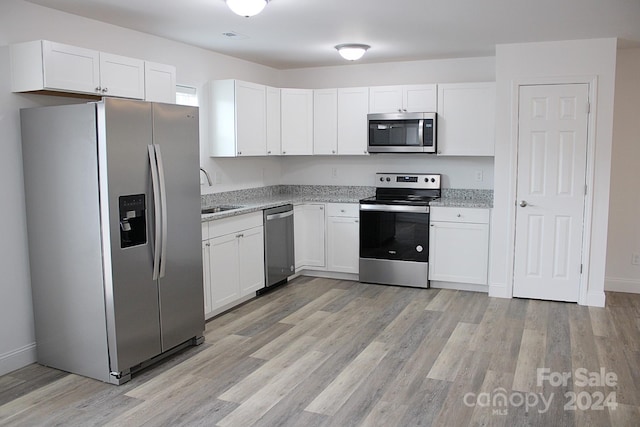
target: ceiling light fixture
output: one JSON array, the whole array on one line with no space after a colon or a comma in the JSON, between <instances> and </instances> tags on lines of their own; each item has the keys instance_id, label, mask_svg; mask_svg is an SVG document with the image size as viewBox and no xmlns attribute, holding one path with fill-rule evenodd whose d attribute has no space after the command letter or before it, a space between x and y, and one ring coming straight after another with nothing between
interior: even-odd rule
<instances>
[{"instance_id":1,"label":"ceiling light fixture","mask_svg":"<svg viewBox=\"0 0 640 427\"><path fill-rule=\"evenodd\" d=\"M225 0L228 7L235 13L241 16L250 17L256 15L262 11L270 0Z\"/></svg>"},{"instance_id":2,"label":"ceiling light fixture","mask_svg":"<svg viewBox=\"0 0 640 427\"><path fill-rule=\"evenodd\" d=\"M340 44L335 47L341 56L345 59L350 61L354 61L360 59L370 47L369 45L361 44Z\"/></svg>"}]
</instances>

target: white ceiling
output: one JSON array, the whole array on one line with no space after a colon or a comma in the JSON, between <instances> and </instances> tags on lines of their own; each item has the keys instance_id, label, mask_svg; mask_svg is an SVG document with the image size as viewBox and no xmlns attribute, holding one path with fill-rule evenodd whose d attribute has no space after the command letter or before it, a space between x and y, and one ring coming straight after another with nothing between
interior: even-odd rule
<instances>
[{"instance_id":1,"label":"white ceiling","mask_svg":"<svg viewBox=\"0 0 640 427\"><path fill-rule=\"evenodd\" d=\"M261 14L250 18L238 17L228 9L223 0L27 0L33 3L193 45L280 69L341 65L345 63L336 53L334 46L343 43L364 43L372 46L360 63L495 55L495 44L614 37L621 38L621 46L640 47L640 0L335 0L272 0ZM227 31L242 35L234 38L222 36Z\"/></svg>"}]
</instances>

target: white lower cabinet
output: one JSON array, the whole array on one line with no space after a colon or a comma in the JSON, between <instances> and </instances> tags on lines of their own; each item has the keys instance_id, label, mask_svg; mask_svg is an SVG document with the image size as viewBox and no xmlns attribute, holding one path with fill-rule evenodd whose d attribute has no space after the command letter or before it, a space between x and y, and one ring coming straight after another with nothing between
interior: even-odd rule
<instances>
[{"instance_id":1,"label":"white lower cabinet","mask_svg":"<svg viewBox=\"0 0 640 427\"><path fill-rule=\"evenodd\" d=\"M205 317L209 318L226 310L254 296L256 291L264 287L264 243L263 220L262 211L209 222L208 239L203 241L205 300Z\"/></svg>"},{"instance_id":2,"label":"white lower cabinet","mask_svg":"<svg viewBox=\"0 0 640 427\"><path fill-rule=\"evenodd\" d=\"M294 235L295 263L296 271L309 268L314 269L323 269L326 267L325 258L325 205L322 203L307 203L294 206Z\"/></svg>"},{"instance_id":3,"label":"white lower cabinet","mask_svg":"<svg viewBox=\"0 0 640 427\"><path fill-rule=\"evenodd\" d=\"M430 216L429 253L429 277L431 281L453 282L466 284L487 285L488 258L489 248L489 209L475 208L432 207Z\"/></svg>"},{"instance_id":4,"label":"white lower cabinet","mask_svg":"<svg viewBox=\"0 0 640 427\"><path fill-rule=\"evenodd\" d=\"M359 270L359 204L347 204L329 203L327 206L327 271L358 274Z\"/></svg>"}]
</instances>

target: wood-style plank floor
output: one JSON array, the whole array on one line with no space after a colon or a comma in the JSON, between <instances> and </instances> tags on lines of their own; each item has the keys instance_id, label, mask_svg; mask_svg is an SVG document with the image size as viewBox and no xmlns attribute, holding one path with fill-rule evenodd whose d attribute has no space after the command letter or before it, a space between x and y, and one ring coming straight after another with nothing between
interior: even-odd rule
<instances>
[{"instance_id":1,"label":"wood-style plank floor","mask_svg":"<svg viewBox=\"0 0 640 427\"><path fill-rule=\"evenodd\" d=\"M205 344L181 352L136 376L127 385L115 386L33 364L0 378L0 425L121 426L414 426L636 426L640 425L640 295L607 293L607 308L588 308L573 304L517 299L494 299L478 293L433 289L425 290L305 277L300 277L286 285L207 322Z\"/></svg>"}]
</instances>

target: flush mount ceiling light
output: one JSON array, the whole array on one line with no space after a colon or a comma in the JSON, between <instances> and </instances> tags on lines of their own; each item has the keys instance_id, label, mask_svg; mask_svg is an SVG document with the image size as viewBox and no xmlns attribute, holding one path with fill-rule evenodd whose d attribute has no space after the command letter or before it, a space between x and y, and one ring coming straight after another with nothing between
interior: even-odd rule
<instances>
[{"instance_id":1,"label":"flush mount ceiling light","mask_svg":"<svg viewBox=\"0 0 640 427\"><path fill-rule=\"evenodd\" d=\"M225 0L228 7L235 13L241 16L250 17L256 15L262 11L270 0Z\"/></svg>"},{"instance_id":2,"label":"flush mount ceiling light","mask_svg":"<svg viewBox=\"0 0 640 427\"><path fill-rule=\"evenodd\" d=\"M361 44L340 44L335 47L341 56L345 59L351 61L359 60L370 47L369 45Z\"/></svg>"}]
</instances>

